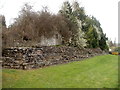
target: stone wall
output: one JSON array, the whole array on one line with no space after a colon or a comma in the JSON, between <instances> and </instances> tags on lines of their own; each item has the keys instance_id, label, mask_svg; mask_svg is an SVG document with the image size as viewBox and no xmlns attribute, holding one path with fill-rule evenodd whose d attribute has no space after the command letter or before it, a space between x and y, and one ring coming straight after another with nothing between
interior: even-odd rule
<instances>
[{"instance_id":1,"label":"stone wall","mask_svg":"<svg viewBox=\"0 0 120 90\"><path fill-rule=\"evenodd\" d=\"M51 65L65 63L73 61L82 60L85 58L86 58L97 55L104 54L102 50L98 48L96 49L81 49L81 50L77 48L73 47L61 46L41 46L43 47L29 48L7 48L3 50L2 57L3 55L2 59L1 64L2 62L2 67L5 68L22 69L30 69L42 67Z\"/></svg>"}]
</instances>

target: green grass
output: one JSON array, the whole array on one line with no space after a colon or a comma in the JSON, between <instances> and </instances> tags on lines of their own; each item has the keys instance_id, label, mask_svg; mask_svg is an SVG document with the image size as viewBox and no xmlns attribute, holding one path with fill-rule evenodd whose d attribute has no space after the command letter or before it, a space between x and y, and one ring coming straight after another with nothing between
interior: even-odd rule
<instances>
[{"instance_id":1,"label":"green grass","mask_svg":"<svg viewBox=\"0 0 120 90\"><path fill-rule=\"evenodd\" d=\"M86 60L73 62L66 64L59 65L55 66L52 66L40 69L28 70L17 70L7 69L3 69L2 76L3 82L3 88L114 88L118 87L118 56L110 55L105 55L101 56L97 56Z\"/></svg>"}]
</instances>

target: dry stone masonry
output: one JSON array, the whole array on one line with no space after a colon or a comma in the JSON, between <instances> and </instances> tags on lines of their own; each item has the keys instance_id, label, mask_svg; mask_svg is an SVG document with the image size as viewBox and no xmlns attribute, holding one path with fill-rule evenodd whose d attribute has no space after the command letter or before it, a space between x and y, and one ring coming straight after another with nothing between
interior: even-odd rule
<instances>
[{"instance_id":1,"label":"dry stone masonry","mask_svg":"<svg viewBox=\"0 0 120 90\"><path fill-rule=\"evenodd\" d=\"M26 48L28 47L20 48L7 48L3 50L2 55L3 56L2 59L1 64L2 62L2 67L4 68L21 69L30 69L37 68L41 67L48 66L52 65L57 64L65 63L73 61L82 60L85 58L86 58L97 55L104 54L104 52L100 49L99 48L95 49L79 49L74 47L62 46L41 46L43 47Z\"/></svg>"}]
</instances>

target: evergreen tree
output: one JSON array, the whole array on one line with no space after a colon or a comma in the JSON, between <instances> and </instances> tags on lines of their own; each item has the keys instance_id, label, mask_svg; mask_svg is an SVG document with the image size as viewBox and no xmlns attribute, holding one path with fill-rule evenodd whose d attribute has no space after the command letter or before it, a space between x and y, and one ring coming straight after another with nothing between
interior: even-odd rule
<instances>
[{"instance_id":1,"label":"evergreen tree","mask_svg":"<svg viewBox=\"0 0 120 90\"><path fill-rule=\"evenodd\" d=\"M85 23L84 21L85 24L82 25L82 29L85 33L85 34L87 41L87 46L91 48L95 48L100 47L102 50L107 49L108 49L108 45L106 43L107 38L105 34L104 36L103 30L102 30L100 22L94 17L93 16L91 17L87 16L85 19ZM103 40L104 43L102 43Z\"/></svg>"},{"instance_id":2,"label":"evergreen tree","mask_svg":"<svg viewBox=\"0 0 120 90\"><path fill-rule=\"evenodd\" d=\"M69 27L72 33L71 39L71 43L68 44L70 45L78 47L81 47L79 48L86 46L86 40L84 38L84 34L81 29L81 21L82 20L78 19L77 11L78 12L77 10L79 9L77 5L79 4L76 4L76 7L74 4L74 10L68 1L66 2L64 2L62 9L61 11L60 9L60 13L69 20L70 24Z\"/></svg>"},{"instance_id":3,"label":"evergreen tree","mask_svg":"<svg viewBox=\"0 0 120 90\"><path fill-rule=\"evenodd\" d=\"M75 3L74 1L72 5L73 7L73 12L74 16L78 17L76 18L82 21L82 25L84 21L86 16L85 13L84 7L80 7L78 2L76 0Z\"/></svg>"},{"instance_id":4,"label":"evergreen tree","mask_svg":"<svg viewBox=\"0 0 120 90\"><path fill-rule=\"evenodd\" d=\"M0 15L0 24L3 25L1 26L6 28L6 24L5 17L4 15Z\"/></svg>"},{"instance_id":5,"label":"evergreen tree","mask_svg":"<svg viewBox=\"0 0 120 90\"><path fill-rule=\"evenodd\" d=\"M87 33L86 32L87 42L88 40L87 44L89 48L97 48L99 46L98 35L95 29L91 24Z\"/></svg>"},{"instance_id":6,"label":"evergreen tree","mask_svg":"<svg viewBox=\"0 0 120 90\"><path fill-rule=\"evenodd\" d=\"M99 45L102 50L108 50L109 49L107 44L106 41L107 39L105 34L103 34L102 33L101 38L99 41Z\"/></svg>"}]
</instances>

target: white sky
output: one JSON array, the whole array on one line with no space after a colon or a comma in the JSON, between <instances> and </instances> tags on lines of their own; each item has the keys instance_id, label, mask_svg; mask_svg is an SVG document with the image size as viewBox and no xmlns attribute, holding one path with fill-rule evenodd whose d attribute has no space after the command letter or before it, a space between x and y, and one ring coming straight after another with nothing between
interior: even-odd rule
<instances>
[{"instance_id":1,"label":"white sky","mask_svg":"<svg viewBox=\"0 0 120 90\"><path fill-rule=\"evenodd\" d=\"M116 37L116 41L118 41L118 1L120 0L77 0L80 4L81 7L82 5L85 9L87 15L92 15L96 17L100 22L101 23L101 27L103 28L104 33L106 33L107 37L112 39L112 41L114 41ZM13 18L16 18L17 17L19 12L21 9L21 8L25 2L28 2L31 3L29 4L34 6L33 9L37 10L41 10L42 8L42 6L48 6L49 10L54 13L57 13L59 9L60 9L63 2L67 0L0 0L0 14L1 14L5 15L6 21L7 26L13 22ZM69 0L67 1L73 2L73 0Z\"/></svg>"}]
</instances>

